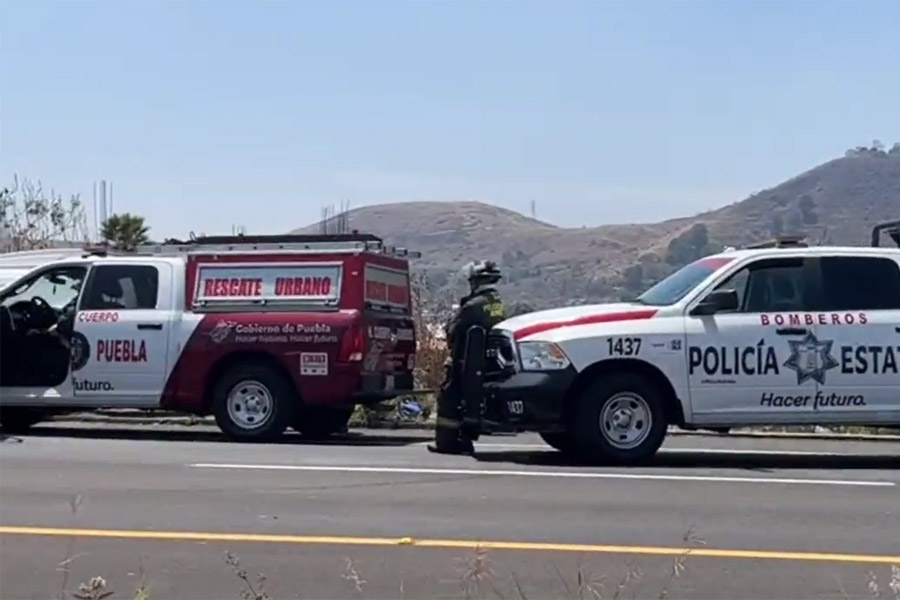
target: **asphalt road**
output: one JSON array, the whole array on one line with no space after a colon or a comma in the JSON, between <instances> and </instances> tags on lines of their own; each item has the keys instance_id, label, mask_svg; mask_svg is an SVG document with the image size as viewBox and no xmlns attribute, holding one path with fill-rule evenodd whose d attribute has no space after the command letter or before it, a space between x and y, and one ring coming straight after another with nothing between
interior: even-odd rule
<instances>
[{"instance_id":1,"label":"asphalt road","mask_svg":"<svg viewBox=\"0 0 900 600\"><path fill-rule=\"evenodd\" d=\"M263 572L271 598L382 598L467 597L513 598L584 597L618 597L721 598L871 598L873 581L884 598L900 597L900 571L890 589L892 564L900 569L900 442L860 442L687 436L671 438L654 464L640 469L568 465L535 436L484 438L476 458L436 456L424 450L427 433L374 432L327 444L240 445L225 443L210 431L55 427L0 442L0 598L48 598L100 574L119 598L132 598L143 572L153 598L240 598L242 581L225 557L232 552L256 588L255 573Z\"/></svg>"}]
</instances>

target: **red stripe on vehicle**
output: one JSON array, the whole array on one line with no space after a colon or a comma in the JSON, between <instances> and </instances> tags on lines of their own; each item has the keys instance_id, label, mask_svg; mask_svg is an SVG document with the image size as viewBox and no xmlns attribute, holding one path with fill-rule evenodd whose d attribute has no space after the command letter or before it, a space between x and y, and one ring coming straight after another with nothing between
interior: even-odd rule
<instances>
[{"instance_id":1,"label":"red stripe on vehicle","mask_svg":"<svg viewBox=\"0 0 900 600\"><path fill-rule=\"evenodd\" d=\"M711 257L709 258L701 259L698 263L708 267L712 269L717 270L723 266L733 261L735 257Z\"/></svg>"},{"instance_id":2,"label":"red stripe on vehicle","mask_svg":"<svg viewBox=\"0 0 900 600\"><path fill-rule=\"evenodd\" d=\"M637 320L648 319L654 316L658 310L649 309L624 312L598 315L592 315L564 321L556 321L531 325L515 332L514 336L517 341L529 336L539 333L561 328L631 320Z\"/></svg>"}]
</instances>

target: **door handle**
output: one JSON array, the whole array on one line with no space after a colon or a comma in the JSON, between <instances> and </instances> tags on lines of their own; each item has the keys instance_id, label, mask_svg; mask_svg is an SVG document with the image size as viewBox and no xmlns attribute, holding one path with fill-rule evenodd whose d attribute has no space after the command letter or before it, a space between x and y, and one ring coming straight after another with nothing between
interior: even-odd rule
<instances>
[{"instance_id":1,"label":"door handle","mask_svg":"<svg viewBox=\"0 0 900 600\"><path fill-rule=\"evenodd\" d=\"M803 335L808 333L808 329L804 328L780 328L775 331L779 335Z\"/></svg>"},{"instance_id":2,"label":"door handle","mask_svg":"<svg viewBox=\"0 0 900 600\"><path fill-rule=\"evenodd\" d=\"M160 323L140 323L136 325L138 330L162 330L164 326Z\"/></svg>"}]
</instances>

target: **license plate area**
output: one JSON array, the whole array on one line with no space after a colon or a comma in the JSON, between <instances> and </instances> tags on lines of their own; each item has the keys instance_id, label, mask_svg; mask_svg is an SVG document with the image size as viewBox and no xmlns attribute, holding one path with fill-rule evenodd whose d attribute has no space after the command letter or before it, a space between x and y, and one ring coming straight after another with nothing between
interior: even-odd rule
<instances>
[{"instance_id":1,"label":"license plate area","mask_svg":"<svg viewBox=\"0 0 900 600\"><path fill-rule=\"evenodd\" d=\"M506 410L507 414L511 417L519 417L525 414L524 402L522 400L506 400Z\"/></svg>"}]
</instances>

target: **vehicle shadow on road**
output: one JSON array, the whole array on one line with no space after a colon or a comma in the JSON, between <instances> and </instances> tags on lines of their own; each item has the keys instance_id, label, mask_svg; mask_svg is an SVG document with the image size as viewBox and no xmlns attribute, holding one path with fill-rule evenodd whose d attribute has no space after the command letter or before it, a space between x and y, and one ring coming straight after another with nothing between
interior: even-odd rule
<instances>
[{"instance_id":1,"label":"vehicle shadow on road","mask_svg":"<svg viewBox=\"0 0 900 600\"><path fill-rule=\"evenodd\" d=\"M667 450L642 465L646 467L679 469L688 468L739 469L766 472L790 469L819 470L900 470L900 452L893 454L878 454L836 455L827 453L802 455L787 454L755 453L751 450L739 454ZM599 467L612 465L596 462L579 461L553 450L543 451L506 451L478 450L475 454L476 461L488 463L501 463L550 467L568 466L573 467Z\"/></svg>"},{"instance_id":2,"label":"vehicle shadow on road","mask_svg":"<svg viewBox=\"0 0 900 600\"><path fill-rule=\"evenodd\" d=\"M78 427L45 427L35 426L26 434L13 436L24 441L31 437L58 438L105 439L140 441L212 442L221 443L232 443L218 431L210 430L137 428L125 429ZM391 430L391 432L352 432L320 440L307 438L293 432L287 432L282 439L268 444L256 444L246 443L241 445L287 445L369 447L373 446L390 447L408 446L430 440L430 436L413 431Z\"/></svg>"}]
</instances>

